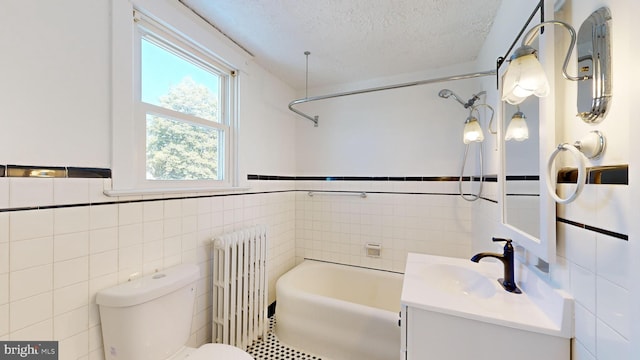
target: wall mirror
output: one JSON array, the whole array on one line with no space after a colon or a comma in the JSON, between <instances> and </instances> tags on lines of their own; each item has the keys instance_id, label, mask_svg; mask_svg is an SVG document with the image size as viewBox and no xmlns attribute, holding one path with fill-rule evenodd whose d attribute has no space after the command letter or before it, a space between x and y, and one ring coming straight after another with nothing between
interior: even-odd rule
<instances>
[{"instance_id":1,"label":"wall mirror","mask_svg":"<svg viewBox=\"0 0 640 360\"><path fill-rule=\"evenodd\" d=\"M501 159L499 187L501 196L499 202L502 214L502 229L505 235L532 254L548 263L555 262L555 204L546 190L543 171L546 167L547 154L552 153L555 142L554 110L552 104L554 100L549 98L542 99L532 96L519 105L502 103L500 115L500 147ZM528 129L528 138L516 140L517 134L507 136L510 124L518 117L523 117ZM509 141L504 138L512 136Z\"/></svg>"},{"instance_id":2,"label":"wall mirror","mask_svg":"<svg viewBox=\"0 0 640 360\"><path fill-rule=\"evenodd\" d=\"M539 101L537 97L530 97L518 106L505 103L504 107L503 126L505 137L503 137L504 145L504 212L503 217L505 223L534 238L540 238L540 193L539 142ZM523 137L526 130L526 138Z\"/></svg>"},{"instance_id":3,"label":"wall mirror","mask_svg":"<svg viewBox=\"0 0 640 360\"><path fill-rule=\"evenodd\" d=\"M500 152L499 181L498 185L500 193L499 203L502 217L501 235L513 239L516 244L526 249L528 253L548 263L555 262L555 226L556 222L555 203L547 192L544 181L547 158L557 144L555 137L555 100L553 96L541 98L531 96L518 105L514 105L504 102L499 107L499 135ZM552 74L558 62L554 60L554 40L551 30L542 38L537 39L531 44L542 53L540 60L546 74ZM528 130L528 135L526 139L519 138L518 133L508 135L508 129L514 118L523 118ZM554 77L549 76L549 86L554 87ZM500 81L501 86L505 81Z\"/></svg>"}]
</instances>

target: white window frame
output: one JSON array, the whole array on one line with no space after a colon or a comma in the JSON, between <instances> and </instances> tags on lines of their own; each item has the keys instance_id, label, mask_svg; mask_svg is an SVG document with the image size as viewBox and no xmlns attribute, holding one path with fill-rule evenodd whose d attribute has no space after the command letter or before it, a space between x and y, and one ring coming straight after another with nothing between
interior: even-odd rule
<instances>
[{"instance_id":1,"label":"white window frame","mask_svg":"<svg viewBox=\"0 0 640 360\"><path fill-rule=\"evenodd\" d=\"M238 119L239 69L231 63L246 64L249 57L230 46L226 40L218 36L210 25L205 23L184 8L179 2L159 0L135 0L131 3L127 1L112 1L112 174L111 189L105 189L104 193L109 196L115 196L213 191L238 190ZM147 34L182 49L204 63L211 63L213 67L223 72L228 95L225 99L222 112L224 120L219 123L207 122L208 127L220 127L224 132L223 180L146 180L146 113L150 105L140 102L140 45L142 35ZM153 112L164 117L186 119L201 126L197 118L153 106ZM209 49L222 50L220 56ZM223 60L221 56L228 57L231 61Z\"/></svg>"},{"instance_id":2,"label":"white window frame","mask_svg":"<svg viewBox=\"0 0 640 360\"><path fill-rule=\"evenodd\" d=\"M134 60L136 68L135 88L136 104L136 125L137 143L146 145L146 114L152 114L186 123L212 128L219 130L223 136L221 145L222 157L220 157L218 172L222 176L222 180L146 180L146 166L140 168L140 164L146 164L146 152L138 152L137 165L146 188L169 188L181 182L180 187L203 187L208 186L231 187L230 174L230 142L226 139L232 132L233 104L235 100L235 71L218 62L200 51L187 42L166 31L157 24L136 13L135 55ZM221 93L219 107L220 118L218 122L203 119L144 102L142 101L141 66L141 46L143 38L166 50L172 48L174 53L180 53L189 57L191 61L219 76Z\"/></svg>"}]
</instances>

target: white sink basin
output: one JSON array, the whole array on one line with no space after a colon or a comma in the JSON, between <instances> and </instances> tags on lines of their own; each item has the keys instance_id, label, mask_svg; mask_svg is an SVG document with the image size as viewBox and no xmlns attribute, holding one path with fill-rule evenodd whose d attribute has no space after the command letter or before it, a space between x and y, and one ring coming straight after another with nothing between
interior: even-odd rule
<instances>
[{"instance_id":1,"label":"white sink basin","mask_svg":"<svg viewBox=\"0 0 640 360\"><path fill-rule=\"evenodd\" d=\"M407 258L401 300L403 305L412 306L422 309L498 325L567 338L573 337L573 299L563 291L552 288L524 266L516 266L516 282L524 293L518 294L505 291L496 279L504 276L502 263L485 260L475 263L465 259L410 253Z\"/></svg>"},{"instance_id":2,"label":"white sink basin","mask_svg":"<svg viewBox=\"0 0 640 360\"><path fill-rule=\"evenodd\" d=\"M495 295L497 290L492 281L485 276L474 270L465 267L449 264L437 263L424 266L421 270L420 273L426 283L430 284L435 288L444 292L465 296L472 296L480 298L488 298Z\"/></svg>"}]
</instances>

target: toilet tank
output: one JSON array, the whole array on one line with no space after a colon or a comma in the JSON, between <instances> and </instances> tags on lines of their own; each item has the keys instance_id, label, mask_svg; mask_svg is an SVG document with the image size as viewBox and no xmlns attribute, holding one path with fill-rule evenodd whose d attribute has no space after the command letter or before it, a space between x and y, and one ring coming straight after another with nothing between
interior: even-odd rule
<instances>
[{"instance_id":1,"label":"toilet tank","mask_svg":"<svg viewBox=\"0 0 640 360\"><path fill-rule=\"evenodd\" d=\"M199 276L199 267L192 264L182 264L132 281L99 291L95 302L99 305L105 355L106 360L159 360L166 359L181 349L187 342L190 335L196 289L195 283Z\"/></svg>"}]
</instances>

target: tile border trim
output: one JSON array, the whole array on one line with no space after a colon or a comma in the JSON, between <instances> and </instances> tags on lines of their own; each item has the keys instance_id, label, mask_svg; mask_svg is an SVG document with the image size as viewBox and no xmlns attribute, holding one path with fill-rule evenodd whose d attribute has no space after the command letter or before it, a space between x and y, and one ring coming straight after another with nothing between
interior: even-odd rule
<instances>
[{"instance_id":1,"label":"tile border trim","mask_svg":"<svg viewBox=\"0 0 640 360\"><path fill-rule=\"evenodd\" d=\"M0 177L70 178L112 178L112 171L108 168L98 168L63 166L9 165L0 165ZM247 180L290 181L417 181L424 182L447 181L459 181L460 176L290 176L247 174ZM600 166L587 168L587 184L605 184L628 185L628 163L618 165ZM557 183L575 183L577 178L577 168L565 168L558 171ZM536 175L506 175L506 181L539 181L540 177ZM486 182L498 182L498 175L486 175L481 179ZM462 181L481 181L480 176L463 176Z\"/></svg>"},{"instance_id":2,"label":"tile border trim","mask_svg":"<svg viewBox=\"0 0 640 360\"><path fill-rule=\"evenodd\" d=\"M587 174L586 184L603 185L629 185L628 164L621 164L619 165L599 166L586 168ZM558 171L557 179L557 183L577 183L577 174L578 172L576 168L563 168Z\"/></svg>"},{"instance_id":3,"label":"tile border trim","mask_svg":"<svg viewBox=\"0 0 640 360\"><path fill-rule=\"evenodd\" d=\"M7 165L0 165L0 177L18 177L41 178L111 178L112 174L111 169L105 168L74 167L54 166L14 165L11 164Z\"/></svg>"},{"instance_id":4,"label":"tile border trim","mask_svg":"<svg viewBox=\"0 0 640 360\"><path fill-rule=\"evenodd\" d=\"M577 222L563 218L557 217L556 220L558 222L570 225L587 230L588 230L605 235L623 240L628 242L629 238L627 234L619 233L604 229Z\"/></svg>"},{"instance_id":5,"label":"tile border trim","mask_svg":"<svg viewBox=\"0 0 640 360\"><path fill-rule=\"evenodd\" d=\"M257 180L262 181L404 181L429 182L452 181L459 181L460 176L285 176L271 175L249 174L247 176L247 180L253 181ZM488 175L483 177L485 182L497 182L497 175ZM474 181L479 181L481 177L475 176L471 177L467 176L463 176L463 181L468 181L471 179Z\"/></svg>"}]
</instances>

